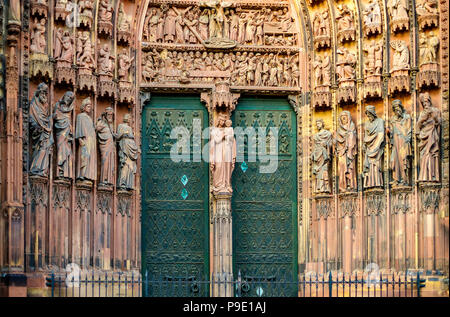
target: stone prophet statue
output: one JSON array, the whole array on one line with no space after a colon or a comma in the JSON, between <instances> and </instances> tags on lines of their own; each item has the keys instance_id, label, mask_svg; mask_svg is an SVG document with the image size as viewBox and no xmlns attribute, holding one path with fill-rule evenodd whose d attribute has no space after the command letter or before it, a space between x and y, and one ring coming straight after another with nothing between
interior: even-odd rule
<instances>
[{"instance_id":1,"label":"stone prophet statue","mask_svg":"<svg viewBox=\"0 0 450 317\"><path fill-rule=\"evenodd\" d=\"M368 118L368 120L365 125L365 130L363 144L364 160L363 164L364 188L383 187L383 177L382 160L384 152L385 133L384 120L380 118L378 118L374 106L369 105L366 108L365 112Z\"/></svg>"},{"instance_id":2,"label":"stone prophet statue","mask_svg":"<svg viewBox=\"0 0 450 317\"><path fill-rule=\"evenodd\" d=\"M99 146L101 162L100 177L99 185L111 185L114 183L115 171L116 170L115 165L116 148L114 139L115 135L112 127L114 119L114 111L111 107L107 107L98 120L97 119L96 129Z\"/></svg>"},{"instance_id":3,"label":"stone prophet statue","mask_svg":"<svg viewBox=\"0 0 450 317\"><path fill-rule=\"evenodd\" d=\"M234 135L234 131L231 125L228 115L224 114L219 114L216 125L211 131L210 146L210 168L212 173L213 183L212 191L215 193L232 193L231 180L231 175L234 169L236 158L236 141Z\"/></svg>"},{"instance_id":4,"label":"stone prophet statue","mask_svg":"<svg viewBox=\"0 0 450 317\"><path fill-rule=\"evenodd\" d=\"M394 185L409 185L409 171L411 167L410 161L412 153L411 143L412 137L412 122L411 117L405 110L401 101L397 99L392 102L392 104L394 115L390 121L388 132L390 139L391 152L390 157L390 167L392 171L392 177Z\"/></svg>"},{"instance_id":5,"label":"stone prophet statue","mask_svg":"<svg viewBox=\"0 0 450 317\"><path fill-rule=\"evenodd\" d=\"M30 124L29 122L30 129L32 152L32 156L30 168L30 174L46 177L48 176L50 161L50 157L52 150L53 143L52 132L52 119L48 112L49 111L48 102L48 87L44 82L38 85L30 104Z\"/></svg>"},{"instance_id":6,"label":"stone prophet statue","mask_svg":"<svg viewBox=\"0 0 450 317\"><path fill-rule=\"evenodd\" d=\"M316 122L318 132L313 137L313 150L311 155L312 165L312 171L315 176L315 186L314 191L317 193L329 193L330 191L329 166L330 167L332 152L332 133L324 128L324 123L322 119L318 119Z\"/></svg>"},{"instance_id":7,"label":"stone prophet statue","mask_svg":"<svg viewBox=\"0 0 450 317\"><path fill-rule=\"evenodd\" d=\"M96 133L93 121L89 115L92 109L92 104L89 97L82 101L81 108L80 107L81 113L77 115L76 120L75 138L78 142L77 170L76 177L82 181L92 181L96 179L97 173L97 162Z\"/></svg>"},{"instance_id":8,"label":"stone prophet statue","mask_svg":"<svg viewBox=\"0 0 450 317\"><path fill-rule=\"evenodd\" d=\"M357 139L357 133L356 128L349 111L345 110L339 116L338 128L336 132L335 141L335 149L338 163L339 187L339 191L343 192L357 189L356 174Z\"/></svg>"},{"instance_id":9,"label":"stone prophet statue","mask_svg":"<svg viewBox=\"0 0 450 317\"><path fill-rule=\"evenodd\" d=\"M419 94L419 101L423 109L420 113L416 126L416 136L418 140L418 146L420 158L419 161L420 163L418 181L425 182L437 182L440 180L439 171L439 156L440 152L439 148L440 144L441 111L432 105L431 98L428 92Z\"/></svg>"},{"instance_id":10,"label":"stone prophet statue","mask_svg":"<svg viewBox=\"0 0 450 317\"><path fill-rule=\"evenodd\" d=\"M125 114L122 124L119 124L117 132L117 140L119 143L119 173L118 180L117 184L118 188L129 190L134 189L136 169L136 164L139 152L139 150L136 144L132 129L129 124L131 118L131 114Z\"/></svg>"},{"instance_id":11,"label":"stone prophet statue","mask_svg":"<svg viewBox=\"0 0 450 317\"><path fill-rule=\"evenodd\" d=\"M71 114L74 108L74 101L75 97L72 91L67 91L60 100L56 103L53 114L53 120L57 153L56 162L57 166L57 170L56 174L58 178L65 178L69 179L73 178L73 160L72 145L73 139Z\"/></svg>"}]
</instances>

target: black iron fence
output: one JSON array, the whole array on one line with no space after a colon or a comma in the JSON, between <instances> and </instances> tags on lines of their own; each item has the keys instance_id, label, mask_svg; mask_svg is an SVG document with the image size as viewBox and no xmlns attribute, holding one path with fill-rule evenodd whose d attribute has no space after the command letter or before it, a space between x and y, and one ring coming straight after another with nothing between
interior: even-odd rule
<instances>
[{"instance_id":1,"label":"black iron fence","mask_svg":"<svg viewBox=\"0 0 450 317\"><path fill-rule=\"evenodd\" d=\"M180 277L164 275L152 276L146 271L143 275L134 273L127 274L121 273L96 273L92 272L85 274L81 273L77 276L70 274L51 273L46 279L47 289L47 295L51 297L207 297L212 296L215 289L220 289L222 293L237 297L277 297L281 296L300 297L421 297L422 289L426 284L426 279L422 277L421 273L387 274L356 274L348 275L344 274L300 275L298 281L277 280L273 277L259 278L238 275L236 279L230 282L215 280L204 281L193 275L188 275Z\"/></svg>"}]
</instances>

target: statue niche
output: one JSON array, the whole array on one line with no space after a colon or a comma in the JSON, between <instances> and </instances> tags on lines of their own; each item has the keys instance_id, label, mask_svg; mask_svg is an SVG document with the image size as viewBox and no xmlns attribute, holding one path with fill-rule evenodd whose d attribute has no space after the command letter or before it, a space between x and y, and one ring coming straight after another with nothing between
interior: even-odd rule
<instances>
[{"instance_id":1,"label":"statue niche","mask_svg":"<svg viewBox=\"0 0 450 317\"><path fill-rule=\"evenodd\" d=\"M340 192L355 191L357 190L356 172L357 174L356 166L357 148L357 133L356 128L349 111L345 110L339 116L338 128L336 132L335 141L335 150L337 158L338 168L337 166L339 181L338 185Z\"/></svg>"},{"instance_id":2,"label":"statue niche","mask_svg":"<svg viewBox=\"0 0 450 317\"><path fill-rule=\"evenodd\" d=\"M116 138L119 144L119 174L117 184L117 188L124 190L133 190L135 182L135 175L137 170L136 165L137 159L140 152L139 148L136 144L132 129L129 125L131 118L131 114L125 114L123 119L123 123L119 124Z\"/></svg>"},{"instance_id":3,"label":"statue niche","mask_svg":"<svg viewBox=\"0 0 450 317\"><path fill-rule=\"evenodd\" d=\"M363 13L363 27L364 33L367 37L376 35L381 34L382 30L382 20L380 7L377 0L369 0L369 4L364 8Z\"/></svg>"},{"instance_id":4,"label":"statue niche","mask_svg":"<svg viewBox=\"0 0 450 317\"><path fill-rule=\"evenodd\" d=\"M30 103L30 120L29 124L30 130L32 153L30 168L30 174L42 177L49 177L50 158L53 148L52 121L52 117L49 113L48 94L48 86L44 83L40 83L38 86Z\"/></svg>"},{"instance_id":5,"label":"statue niche","mask_svg":"<svg viewBox=\"0 0 450 317\"><path fill-rule=\"evenodd\" d=\"M392 180L393 186L410 186L410 175L412 152L412 122L411 117L405 110L400 100L393 100L392 105L394 114L389 123L388 133L390 140L391 153L390 156L390 168L392 172Z\"/></svg>"},{"instance_id":6,"label":"statue niche","mask_svg":"<svg viewBox=\"0 0 450 317\"><path fill-rule=\"evenodd\" d=\"M364 158L363 167L363 184L365 188L383 187L383 160L385 137L384 119L378 118L374 106L368 105L366 108L365 112L368 118L365 124L363 147Z\"/></svg>"},{"instance_id":7,"label":"statue niche","mask_svg":"<svg viewBox=\"0 0 450 317\"><path fill-rule=\"evenodd\" d=\"M98 19L99 17L98 26L98 31L99 35L103 34L106 36L112 36L113 24L112 26L113 9L111 4L111 0L100 0L99 3L99 10Z\"/></svg>"},{"instance_id":8,"label":"statue niche","mask_svg":"<svg viewBox=\"0 0 450 317\"><path fill-rule=\"evenodd\" d=\"M418 19L418 23L420 30L428 28L438 27L439 23L438 0L416 0L416 12Z\"/></svg>"},{"instance_id":9,"label":"statue niche","mask_svg":"<svg viewBox=\"0 0 450 317\"><path fill-rule=\"evenodd\" d=\"M387 0L387 7L390 20L390 26L393 32L395 33L403 31L407 31L409 28L408 2L407 0L406 0Z\"/></svg>"},{"instance_id":10,"label":"statue niche","mask_svg":"<svg viewBox=\"0 0 450 317\"><path fill-rule=\"evenodd\" d=\"M336 20L337 22L337 40L341 43L348 41L354 41L356 32L354 24L354 18L352 10L345 4L341 4L337 6Z\"/></svg>"},{"instance_id":11,"label":"statue niche","mask_svg":"<svg viewBox=\"0 0 450 317\"><path fill-rule=\"evenodd\" d=\"M364 46L363 50L366 54L364 61L364 98L372 97L382 97L382 78L383 56L383 46L381 41L372 40L367 46Z\"/></svg>"},{"instance_id":12,"label":"statue niche","mask_svg":"<svg viewBox=\"0 0 450 317\"><path fill-rule=\"evenodd\" d=\"M59 179L73 179L73 161L72 144L73 140L72 127L72 112L74 108L74 101L75 97L72 91L68 91L63 96L55 105L53 115L53 122L55 135L56 149L56 162L57 166L56 177Z\"/></svg>"},{"instance_id":13,"label":"statue niche","mask_svg":"<svg viewBox=\"0 0 450 317\"><path fill-rule=\"evenodd\" d=\"M432 105L431 97L428 92L419 94L419 102L422 108L416 126L416 136L418 141L419 159L420 163L418 181L421 182L439 182L440 180L439 166L440 156L440 144L441 114L440 110Z\"/></svg>"},{"instance_id":14,"label":"statue niche","mask_svg":"<svg viewBox=\"0 0 450 317\"><path fill-rule=\"evenodd\" d=\"M98 63L97 70L99 77L99 83L98 81L99 89L99 96L106 96L113 97L115 96L116 86L115 82L113 80L114 69L115 61L114 63L115 57L111 54L111 50L109 44L105 44L98 50L98 60L97 58Z\"/></svg>"},{"instance_id":15,"label":"statue niche","mask_svg":"<svg viewBox=\"0 0 450 317\"><path fill-rule=\"evenodd\" d=\"M232 193L231 180L231 175L235 167L236 155L236 141L234 136L234 132L231 121L228 114L219 113L215 127L211 128L210 147L210 167L212 175L212 183L213 181L212 191L214 195L221 193Z\"/></svg>"},{"instance_id":16,"label":"statue niche","mask_svg":"<svg viewBox=\"0 0 450 317\"><path fill-rule=\"evenodd\" d=\"M399 40L390 41L390 45L394 52L393 57L392 65L390 71L391 77L389 80L389 93L399 92L403 91L410 92L410 78L409 74L410 66L410 60L409 49L405 41Z\"/></svg>"},{"instance_id":17,"label":"statue niche","mask_svg":"<svg viewBox=\"0 0 450 317\"><path fill-rule=\"evenodd\" d=\"M338 85L337 94L337 103L344 103L355 102L356 98L355 78L356 78L355 66L357 61L355 54L351 52L345 47L337 48L338 60L336 66L337 81Z\"/></svg>"},{"instance_id":18,"label":"statue niche","mask_svg":"<svg viewBox=\"0 0 450 317\"><path fill-rule=\"evenodd\" d=\"M55 36L55 42L54 57L56 61L56 81L59 83L65 82L68 84L75 84L75 70L72 66L74 62L74 51L73 40L69 31L65 31L61 28L57 28Z\"/></svg>"},{"instance_id":19,"label":"statue niche","mask_svg":"<svg viewBox=\"0 0 450 317\"><path fill-rule=\"evenodd\" d=\"M92 109L92 103L89 97L82 101L80 109L81 113L77 115L76 120L75 138L78 142L77 159L77 170L76 177L79 184L91 186L93 181L97 178L97 163L96 130L92 119L89 115Z\"/></svg>"},{"instance_id":20,"label":"statue niche","mask_svg":"<svg viewBox=\"0 0 450 317\"><path fill-rule=\"evenodd\" d=\"M329 171L331 166L332 156L332 136L331 132L325 129L324 125L324 121L321 119L316 120L316 125L318 132L312 137L313 141L313 148L311 156L312 166L312 172L315 177L314 186L314 193L331 193L330 184L330 175Z\"/></svg>"},{"instance_id":21,"label":"statue niche","mask_svg":"<svg viewBox=\"0 0 450 317\"><path fill-rule=\"evenodd\" d=\"M433 31L426 33L420 33L419 38L419 71L417 77L417 84L419 88L426 87L439 87L440 81L440 74L438 60L439 37L435 35Z\"/></svg>"},{"instance_id":22,"label":"statue niche","mask_svg":"<svg viewBox=\"0 0 450 317\"><path fill-rule=\"evenodd\" d=\"M314 72L314 82L313 103L314 107L329 107L331 104L331 94L330 90L331 82L331 62L330 58L328 54L322 56L317 55L313 64Z\"/></svg>"},{"instance_id":23,"label":"statue niche","mask_svg":"<svg viewBox=\"0 0 450 317\"><path fill-rule=\"evenodd\" d=\"M313 27L314 43L316 49L318 49L330 47L331 43L330 31L329 14L327 10L322 11L324 12L317 12L314 17L313 23Z\"/></svg>"}]
</instances>

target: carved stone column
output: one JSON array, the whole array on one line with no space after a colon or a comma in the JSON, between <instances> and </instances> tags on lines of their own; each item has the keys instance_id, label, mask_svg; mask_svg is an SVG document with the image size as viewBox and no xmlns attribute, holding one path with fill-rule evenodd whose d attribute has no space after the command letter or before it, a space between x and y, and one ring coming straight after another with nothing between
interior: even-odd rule
<instances>
[{"instance_id":1,"label":"carved stone column","mask_svg":"<svg viewBox=\"0 0 450 317\"><path fill-rule=\"evenodd\" d=\"M213 265L212 280L213 282L212 297L233 297L233 284L232 255L232 227L231 204L231 193L219 193L214 195L216 202L215 210L212 217L213 229Z\"/></svg>"}]
</instances>

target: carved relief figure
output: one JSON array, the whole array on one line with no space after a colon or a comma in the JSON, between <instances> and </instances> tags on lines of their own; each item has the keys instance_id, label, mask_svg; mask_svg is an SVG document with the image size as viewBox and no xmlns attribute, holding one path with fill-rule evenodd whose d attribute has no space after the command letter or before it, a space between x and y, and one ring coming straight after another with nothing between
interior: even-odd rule
<instances>
[{"instance_id":1,"label":"carved relief figure","mask_svg":"<svg viewBox=\"0 0 450 317\"><path fill-rule=\"evenodd\" d=\"M434 32L429 32L429 34L424 33L420 33L419 40L419 49L420 65L428 64L433 63L437 63L437 55L439 44L439 37L434 34Z\"/></svg>"},{"instance_id":2,"label":"carved relief figure","mask_svg":"<svg viewBox=\"0 0 450 317\"><path fill-rule=\"evenodd\" d=\"M72 127L71 114L74 108L74 101L75 97L72 91L68 91L63 96L55 105L53 116L53 120L55 133L55 138L57 153L56 160L57 166L57 170L56 174L58 178L73 178L73 161L72 144L73 140Z\"/></svg>"},{"instance_id":3,"label":"carved relief figure","mask_svg":"<svg viewBox=\"0 0 450 317\"><path fill-rule=\"evenodd\" d=\"M77 50L77 62L81 69L82 68L93 69L94 65L93 50L89 32L85 30L81 35L79 34Z\"/></svg>"},{"instance_id":4,"label":"carved relief figure","mask_svg":"<svg viewBox=\"0 0 450 317\"><path fill-rule=\"evenodd\" d=\"M329 36L329 28L328 15L328 11L324 10L322 13L318 12L315 15L313 22L313 29L315 37L320 36Z\"/></svg>"},{"instance_id":5,"label":"carved relief figure","mask_svg":"<svg viewBox=\"0 0 450 317\"><path fill-rule=\"evenodd\" d=\"M166 16L164 26L164 36L165 42L172 43L175 41L176 30L175 27L177 15L175 11L173 9L169 9Z\"/></svg>"},{"instance_id":6,"label":"carved relief figure","mask_svg":"<svg viewBox=\"0 0 450 317\"><path fill-rule=\"evenodd\" d=\"M114 56L112 56L110 52L110 48L108 44L104 44L102 48L99 50L98 65L98 70L100 75L113 76L114 66L113 59L114 61Z\"/></svg>"},{"instance_id":7,"label":"carved relief figure","mask_svg":"<svg viewBox=\"0 0 450 317\"><path fill-rule=\"evenodd\" d=\"M236 158L236 141L234 137L234 132L227 114L219 114L217 120L216 127L212 128L210 146L210 166L212 174L213 184L212 191L216 193L232 193L231 178L232 171L234 170Z\"/></svg>"},{"instance_id":8,"label":"carved relief figure","mask_svg":"<svg viewBox=\"0 0 450 317\"><path fill-rule=\"evenodd\" d=\"M409 171L411 167L410 161L412 153L411 145L412 133L412 125L411 117L405 110L401 101L397 99L392 102L392 104L394 115L390 121L388 132L390 139L391 152L390 159L390 167L392 171L392 177L394 185L409 185Z\"/></svg>"},{"instance_id":9,"label":"carved relief figure","mask_svg":"<svg viewBox=\"0 0 450 317\"><path fill-rule=\"evenodd\" d=\"M408 4L407 0L388 0L387 2L388 12L390 16L391 20L403 20L403 19L407 20L409 19L408 14Z\"/></svg>"},{"instance_id":10,"label":"carved relief figure","mask_svg":"<svg viewBox=\"0 0 450 317\"><path fill-rule=\"evenodd\" d=\"M329 169L331 161L332 151L332 136L331 132L325 129L323 120L319 118L316 122L316 126L318 131L313 137L313 150L311 155L313 175L315 175L315 187L314 191L320 193L330 193L330 186Z\"/></svg>"},{"instance_id":11,"label":"carved relief figure","mask_svg":"<svg viewBox=\"0 0 450 317\"><path fill-rule=\"evenodd\" d=\"M80 109L81 113L77 115L76 121L75 138L78 142L77 169L76 178L82 181L92 181L96 179L97 173L97 164L96 133L93 121L89 115L92 109L92 104L90 98L85 98L82 102Z\"/></svg>"},{"instance_id":12,"label":"carved relief figure","mask_svg":"<svg viewBox=\"0 0 450 317\"><path fill-rule=\"evenodd\" d=\"M336 14L337 25L338 31L341 31L354 29L354 25L353 14L346 4L342 4L344 5L338 5L337 8L337 16Z\"/></svg>"},{"instance_id":13,"label":"carved relief figure","mask_svg":"<svg viewBox=\"0 0 450 317\"><path fill-rule=\"evenodd\" d=\"M416 12L419 16L430 15L438 15L437 0L418 0L416 3Z\"/></svg>"},{"instance_id":14,"label":"carved relief figure","mask_svg":"<svg viewBox=\"0 0 450 317\"><path fill-rule=\"evenodd\" d=\"M100 21L105 22L111 22L113 13L113 9L111 5L110 0L101 0L99 3L99 17Z\"/></svg>"},{"instance_id":15,"label":"carved relief figure","mask_svg":"<svg viewBox=\"0 0 450 317\"><path fill-rule=\"evenodd\" d=\"M405 42L405 41L398 40L396 41L391 41L391 46L394 50L393 60L393 64L391 70L391 72L398 70L408 70L410 67L409 55L409 51L408 47Z\"/></svg>"},{"instance_id":16,"label":"carved relief figure","mask_svg":"<svg viewBox=\"0 0 450 317\"><path fill-rule=\"evenodd\" d=\"M354 54L350 52L347 48L343 47L339 48L338 48L337 52L338 56L338 62L336 68L336 73L338 77L338 81L344 81L353 80L355 77L355 71L354 66L356 63L356 58Z\"/></svg>"},{"instance_id":17,"label":"carved relief figure","mask_svg":"<svg viewBox=\"0 0 450 317\"><path fill-rule=\"evenodd\" d=\"M418 147L420 155L419 163L420 161L418 180L426 182L438 182L440 179L439 173L440 149L439 151L440 141L441 115L440 110L432 105L431 97L428 92L419 94L419 102L423 110L420 113L418 121L416 125L416 133L418 141Z\"/></svg>"},{"instance_id":18,"label":"carved relief figure","mask_svg":"<svg viewBox=\"0 0 450 317\"><path fill-rule=\"evenodd\" d=\"M374 40L372 40L369 45L363 48L363 49L367 54L366 58L364 62L364 73L366 77L373 75L381 75L382 69L383 46L381 42L377 42Z\"/></svg>"},{"instance_id":19,"label":"carved relief figure","mask_svg":"<svg viewBox=\"0 0 450 317\"><path fill-rule=\"evenodd\" d=\"M93 18L93 9L94 7L93 0L80 0L82 1L78 1L78 7L79 5L81 15L87 16L88 17Z\"/></svg>"},{"instance_id":20,"label":"carved relief figure","mask_svg":"<svg viewBox=\"0 0 450 317\"><path fill-rule=\"evenodd\" d=\"M318 56L316 58L313 65L315 72L315 85L316 87L323 86L329 86L330 84L330 80L331 64L330 59L328 55L326 55L322 57L322 58Z\"/></svg>"},{"instance_id":21,"label":"carved relief figure","mask_svg":"<svg viewBox=\"0 0 450 317\"><path fill-rule=\"evenodd\" d=\"M129 32L131 29L130 20L129 16L127 16L124 10L124 6L123 2L121 2L119 7L118 20L118 30L124 32Z\"/></svg>"},{"instance_id":22,"label":"carved relief figure","mask_svg":"<svg viewBox=\"0 0 450 317\"><path fill-rule=\"evenodd\" d=\"M207 1L201 1L199 5L202 6L206 6L210 8L209 15L209 37L214 37L221 38L223 37L224 21L226 20L225 16L224 9L231 6L232 3L219 0L211 0Z\"/></svg>"},{"instance_id":23,"label":"carved relief figure","mask_svg":"<svg viewBox=\"0 0 450 317\"><path fill-rule=\"evenodd\" d=\"M357 133L355 125L351 117L350 112L345 110L339 116L338 128L336 132L335 142L336 146L335 150L337 155L339 180L339 191L344 192L350 190L357 190L356 175L356 167L357 145Z\"/></svg>"},{"instance_id":24,"label":"carved relief figure","mask_svg":"<svg viewBox=\"0 0 450 317\"><path fill-rule=\"evenodd\" d=\"M369 120L365 124L365 130L363 144L364 160L363 164L364 184L364 188L379 187L383 187L383 177L382 160L384 152L385 133L384 120L380 118L378 118L374 106L369 105L366 108L365 112Z\"/></svg>"},{"instance_id":25,"label":"carved relief figure","mask_svg":"<svg viewBox=\"0 0 450 317\"><path fill-rule=\"evenodd\" d=\"M114 111L111 107L107 107L100 117L97 121L96 128L100 152L101 161L100 178L99 185L111 185L114 183L115 171L115 163L116 149L115 145L113 127L112 128L114 117Z\"/></svg>"},{"instance_id":26,"label":"carved relief figure","mask_svg":"<svg viewBox=\"0 0 450 317\"><path fill-rule=\"evenodd\" d=\"M381 13L380 8L378 2L378 0L370 0L368 6L364 9L363 14L363 20L366 25L379 24L381 24Z\"/></svg>"},{"instance_id":27,"label":"carved relief figure","mask_svg":"<svg viewBox=\"0 0 450 317\"><path fill-rule=\"evenodd\" d=\"M135 175L137 170L136 166L139 150L135 142L134 135L132 129L129 124L131 118L131 114L125 114L123 119L123 123L118 125L117 136L117 140L119 143L119 174L117 183L118 187L123 189L130 190L134 189Z\"/></svg>"},{"instance_id":28,"label":"carved relief figure","mask_svg":"<svg viewBox=\"0 0 450 317\"><path fill-rule=\"evenodd\" d=\"M38 53L45 54L46 44L46 20L47 19L43 18L38 22L37 18L36 17L32 26L31 43L30 47L30 51L33 53Z\"/></svg>"},{"instance_id":29,"label":"carved relief figure","mask_svg":"<svg viewBox=\"0 0 450 317\"><path fill-rule=\"evenodd\" d=\"M30 104L30 120L29 124L30 128L31 143L32 149L32 156L30 168L30 174L46 177L48 176L50 161L50 157L52 150L53 141L52 132L52 119L50 114L49 116L48 93L48 87L44 82L38 85Z\"/></svg>"},{"instance_id":30,"label":"carved relief figure","mask_svg":"<svg viewBox=\"0 0 450 317\"><path fill-rule=\"evenodd\" d=\"M68 31L64 31L60 28L61 29L58 29L56 33L55 54L55 58L58 62L62 62L72 64L73 62L73 57L74 53L73 42L69 32Z\"/></svg>"},{"instance_id":31,"label":"carved relief figure","mask_svg":"<svg viewBox=\"0 0 450 317\"><path fill-rule=\"evenodd\" d=\"M129 69L131 68L134 57L131 58L128 54L127 49L124 48L118 58L118 67L119 65L118 72L118 76L120 81L124 81L128 82L129 80Z\"/></svg>"},{"instance_id":32,"label":"carved relief figure","mask_svg":"<svg viewBox=\"0 0 450 317\"><path fill-rule=\"evenodd\" d=\"M20 25L21 23L21 2L19 1L9 1L8 21L8 24L16 24Z\"/></svg>"}]
</instances>

